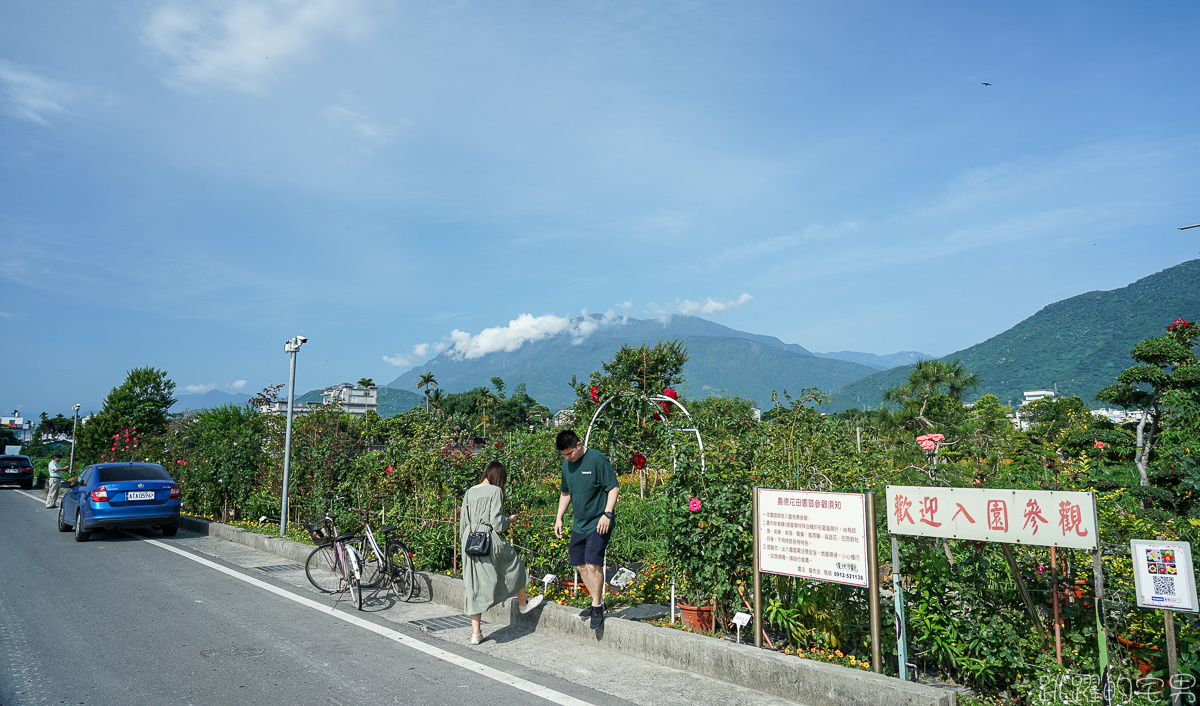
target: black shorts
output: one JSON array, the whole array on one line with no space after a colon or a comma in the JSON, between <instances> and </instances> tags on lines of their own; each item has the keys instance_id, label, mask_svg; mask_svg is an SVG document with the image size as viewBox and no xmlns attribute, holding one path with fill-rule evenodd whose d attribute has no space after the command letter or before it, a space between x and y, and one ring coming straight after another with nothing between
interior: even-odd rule
<instances>
[{"instance_id":1,"label":"black shorts","mask_svg":"<svg viewBox=\"0 0 1200 706\"><path fill-rule=\"evenodd\" d=\"M609 532L601 534L594 530L585 534L577 534L572 532L569 545L570 566L576 567L583 564L589 564L599 566L603 566L605 553L612 531L611 525Z\"/></svg>"}]
</instances>

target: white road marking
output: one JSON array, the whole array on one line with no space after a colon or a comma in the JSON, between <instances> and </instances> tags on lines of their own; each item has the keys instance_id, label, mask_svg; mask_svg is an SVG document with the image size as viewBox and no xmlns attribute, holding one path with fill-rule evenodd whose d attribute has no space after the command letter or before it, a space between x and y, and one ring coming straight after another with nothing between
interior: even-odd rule
<instances>
[{"instance_id":1,"label":"white road marking","mask_svg":"<svg viewBox=\"0 0 1200 706\"><path fill-rule=\"evenodd\" d=\"M332 607L306 597L297 595L278 587L159 541L142 538L145 542L162 548L203 565L307 607L365 629L438 659L542 698L553 703L569 706L590 706L587 702L504 672L448 651L441 649L349 613L339 611ZM21 493L34 500L38 500L37 496L29 493Z\"/></svg>"},{"instance_id":2,"label":"white road marking","mask_svg":"<svg viewBox=\"0 0 1200 706\"><path fill-rule=\"evenodd\" d=\"M297 595L278 587L159 541L146 539L147 543L160 547L203 565L304 606L370 631L438 659L552 702L566 706L588 706L588 702L506 673L502 671L428 644L386 627L381 626L352 614L338 610L315 600Z\"/></svg>"}]
</instances>

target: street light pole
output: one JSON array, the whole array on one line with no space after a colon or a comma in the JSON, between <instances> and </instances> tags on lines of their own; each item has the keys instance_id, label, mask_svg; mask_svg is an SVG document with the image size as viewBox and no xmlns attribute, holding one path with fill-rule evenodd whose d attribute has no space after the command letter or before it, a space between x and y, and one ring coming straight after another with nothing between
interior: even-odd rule
<instances>
[{"instance_id":1,"label":"street light pole","mask_svg":"<svg viewBox=\"0 0 1200 706\"><path fill-rule=\"evenodd\" d=\"M288 515L288 500L291 440L294 402L294 390L297 352L308 339L302 336L297 336L285 342L285 352L290 354L290 370L285 438L285 449L280 526L280 536L285 536L286 532Z\"/></svg>"},{"instance_id":2,"label":"street light pole","mask_svg":"<svg viewBox=\"0 0 1200 706\"><path fill-rule=\"evenodd\" d=\"M77 403L72 407L74 414L73 420L72 435L71 453L69 465L69 470L73 472L73 462L75 453L76 437L76 430L78 422L78 415L81 405Z\"/></svg>"}]
</instances>

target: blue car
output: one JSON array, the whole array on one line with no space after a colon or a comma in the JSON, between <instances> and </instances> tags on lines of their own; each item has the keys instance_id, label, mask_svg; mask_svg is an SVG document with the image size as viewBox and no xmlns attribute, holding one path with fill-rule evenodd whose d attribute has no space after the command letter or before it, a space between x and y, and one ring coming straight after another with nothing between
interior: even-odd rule
<instances>
[{"instance_id":1,"label":"blue car","mask_svg":"<svg viewBox=\"0 0 1200 706\"><path fill-rule=\"evenodd\" d=\"M150 463L103 463L87 466L73 482L64 484L68 491L59 501L58 529L62 532L74 531L75 541L86 542L93 531L100 529L160 528L164 536L174 536L178 530L181 505L180 489L162 465Z\"/></svg>"}]
</instances>

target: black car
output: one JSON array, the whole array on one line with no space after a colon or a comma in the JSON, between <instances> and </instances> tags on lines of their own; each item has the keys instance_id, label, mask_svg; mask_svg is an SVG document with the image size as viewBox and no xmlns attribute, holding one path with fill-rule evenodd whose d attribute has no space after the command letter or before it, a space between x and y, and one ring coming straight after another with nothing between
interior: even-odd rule
<instances>
[{"instance_id":1,"label":"black car","mask_svg":"<svg viewBox=\"0 0 1200 706\"><path fill-rule=\"evenodd\" d=\"M0 484L12 484L19 483L22 488L28 489L32 487L33 479L33 467L29 457L17 455L2 455L0 459Z\"/></svg>"}]
</instances>

